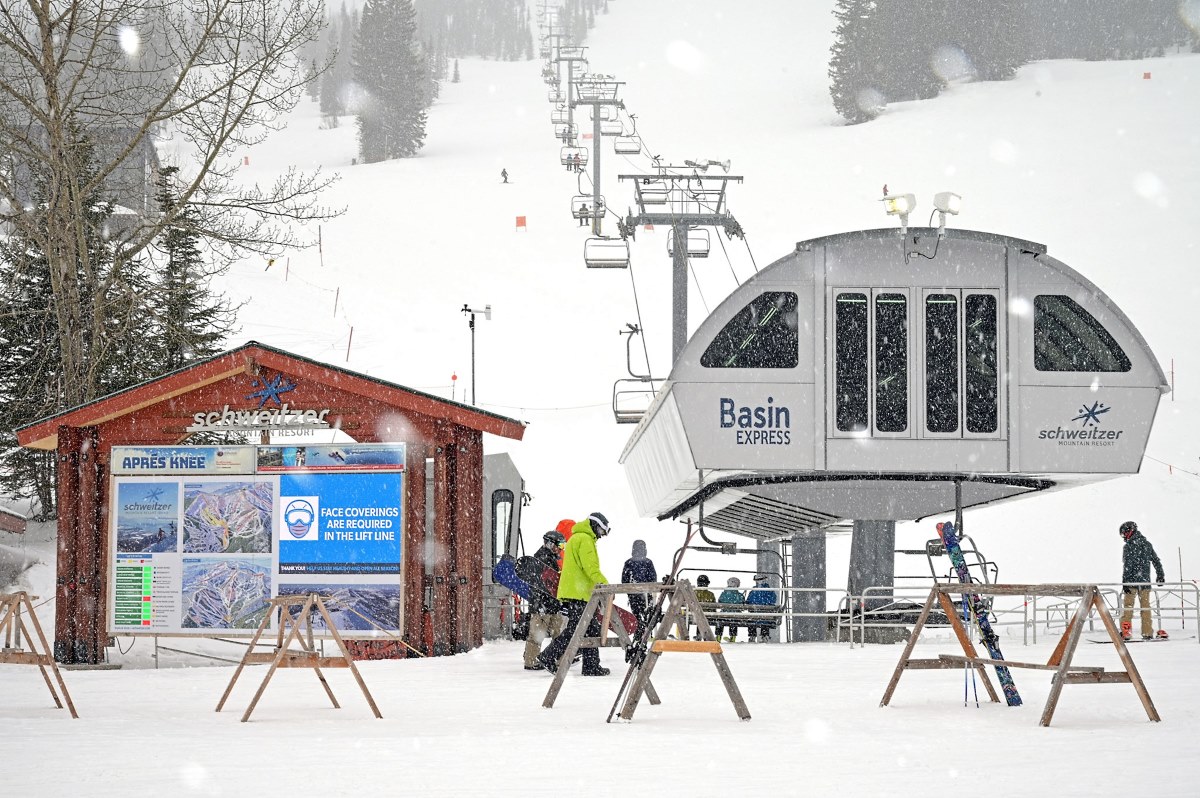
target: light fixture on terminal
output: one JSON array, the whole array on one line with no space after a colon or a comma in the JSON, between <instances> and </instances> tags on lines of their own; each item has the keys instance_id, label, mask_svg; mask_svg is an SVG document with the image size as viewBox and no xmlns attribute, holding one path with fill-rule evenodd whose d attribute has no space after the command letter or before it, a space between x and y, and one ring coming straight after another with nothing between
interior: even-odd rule
<instances>
[{"instance_id":1,"label":"light fixture on terminal","mask_svg":"<svg viewBox=\"0 0 1200 798\"><path fill-rule=\"evenodd\" d=\"M945 238L945 223L947 214L954 215L958 215L961 209L962 201L961 196L953 192L940 192L934 195L934 202L935 208L939 215L938 238Z\"/></svg>"},{"instance_id":2,"label":"light fixture on terminal","mask_svg":"<svg viewBox=\"0 0 1200 798\"><path fill-rule=\"evenodd\" d=\"M907 231L908 217L915 207L915 195L910 194L886 194L882 199L886 213L890 215L900 216L901 235L905 235Z\"/></svg>"}]
</instances>

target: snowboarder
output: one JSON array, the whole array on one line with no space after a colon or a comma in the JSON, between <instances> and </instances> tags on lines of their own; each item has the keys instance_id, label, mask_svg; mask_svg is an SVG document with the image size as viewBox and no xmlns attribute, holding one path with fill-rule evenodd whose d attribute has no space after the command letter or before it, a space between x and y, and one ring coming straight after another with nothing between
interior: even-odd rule
<instances>
[{"instance_id":1,"label":"snowboarder","mask_svg":"<svg viewBox=\"0 0 1200 798\"><path fill-rule=\"evenodd\" d=\"M1132 633L1132 616L1135 594L1139 599L1141 608L1141 635L1144 640L1154 639L1155 633L1151 618L1150 601L1150 565L1154 566L1157 584L1162 585L1165 581L1165 573L1161 562L1152 545L1140 532L1135 521L1126 521L1119 526L1119 533L1125 541L1123 549L1123 612L1121 618L1121 637L1128 641ZM1166 638L1168 634L1163 630L1158 630L1157 637Z\"/></svg>"},{"instance_id":2,"label":"snowboarder","mask_svg":"<svg viewBox=\"0 0 1200 798\"><path fill-rule=\"evenodd\" d=\"M543 670L542 666L537 660L543 640L556 638L562 631L565 620L562 614L562 604L556 599L559 577L558 553L566 541L561 533L552 530L543 535L543 545L533 555L519 558L516 565L517 575L530 586L530 623L524 651L524 670Z\"/></svg>"},{"instance_id":3,"label":"snowboarder","mask_svg":"<svg viewBox=\"0 0 1200 798\"><path fill-rule=\"evenodd\" d=\"M764 574L755 574L754 579L755 587L747 594L745 602L748 605L754 605L764 606L777 604L776 592L768 587L768 577ZM769 642L770 627L765 619L757 619L749 622L747 626L749 642ZM753 606L749 609L754 610Z\"/></svg>"},{"instance_id":4,"label":"snowboarder","mask_svg":"<svg viewBox=\"0 0 1200 798\"><path fill-rule=\"evenodd\" d=\"M656 583L658 578L654 564L647 556L645 542L641 540L635 540L632 545L631 556L624 564L622 572L621 582L625 584L636 583ZM649 595L642 593L631 593L628 597L630 607L637 619L639 626L647 622L647 610L649 602Z\"/></svg>"},{"instance_id":5,"label":"snowboarder","mask_svg":"<svg viewBox=\"0 0 1200 798\"><path fill-rule=\"evenodd\" d=\"M743 604L745 599L740 590L740 580L736 577L730 577L727 581L727 586L718 597L719 604ZM735 642L737 634L738 625L729 620L721 620L716 627L716 636L719 641L727 623L729 630L729 636L725 638L728 642Z\"/></svg>"},{"instance_id":6,"label":"snowboarder","mask_svg":"<svg viewBox=\"0 0 1200 798\"><path fill-rule=\"evenodd\" d=\"M506 168L502 168L501 172L500 174L502 178L502 182L506 184L508 183L508 174Z\"/></svg>"},{"instance_id":7,"label":"snowboarder","mask_svg":"<svg viewBox=\"0 0 1200 798\"><path fill-rule=\"evenodd\" d=\"M565 628L537 659L549 672L554 673L579 623L583 622L583 614L594 587L609 583L600 570L596 541L610 532L610 526L605 514L595 512L576 524L565 549L564 564L556 597L566 607L567 619ZM606 676L611 672L600 665L599 649L590 647L583 650L583 676ZM587 619L586 637L598 637L600 633L600 622L597 616Z\"/></svg>"}]
</instances>

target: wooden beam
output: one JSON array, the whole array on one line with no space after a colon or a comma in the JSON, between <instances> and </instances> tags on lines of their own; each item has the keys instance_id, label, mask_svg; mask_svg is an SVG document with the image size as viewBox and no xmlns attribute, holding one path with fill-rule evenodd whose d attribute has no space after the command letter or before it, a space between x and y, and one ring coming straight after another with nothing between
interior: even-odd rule
<instances>
[{"instance_id":1,"label":"wooden beam","mask_svg":"<svg viewBox=\"0 0 1200 798\"><path fill-rule=\"evenodd\" d=\"M722 653L722 648L719 642L703 640L696 641L674 640L655 640L651 650L658 653L673 652L700 653L716 654Z\"/></svg>"}]
</instances>

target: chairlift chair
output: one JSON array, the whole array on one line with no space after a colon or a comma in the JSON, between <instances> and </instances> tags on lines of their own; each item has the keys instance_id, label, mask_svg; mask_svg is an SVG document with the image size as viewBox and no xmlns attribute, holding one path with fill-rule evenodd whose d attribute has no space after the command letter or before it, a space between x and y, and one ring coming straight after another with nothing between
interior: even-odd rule
<instances>
[{"instance_id":1,"label":"chairlift chair","mask_svg":"<svg viewBox=\"0 0 1200 798\"><path fill-rule=\"evenodd\" d=\"M708 258L710 249L710 235L708 230L704 228L689 228L686 233L687 258ZM673 234L668 240L668 254L673 257L674 238Z\"/></svg>"},{"instance_id":2,"label":"chairlift chair","mask_svg":"<svg viewBox=\"0 0 1200 798\"><path fill-rule=\"evenodd\" d=\"M566 124L570 121L569 110L559 108L552 111L551 118L552 123L557 124Z\"/></svg>"},{"instance_id":3,"label":"chairlift chair","mask_svg":"<svg viewBox=\"0 0 1200 798\"><path fill-rule=\"evenodd\" d=\"M581 167L587 165L588 161L589 151L587 148L574 146L564 146L560 148L560 161L562 165L567 166L577 165Z\"/></svg>"},{"instance_id":4,"label":"chairlift chair","mask_svg":"<svg viewBox=\"0 0 1200 798\"><path fill-rule=\"evenodd\" d=\"M584 251L584 260L587 268L629 268L629 249L627 240L620 238L592 237L585 240Z\"/></svg>"},{"instance_id":5,"label":"chairlift chair","mask_svg":"<svg viewBox=\"0 0 1200 798\"><path fill-rule=\"evenodd\" d=\"M612 120L614 121L601 121L600 126L601 136L619 136L624 132L622 124L618 121Z\"/></svg>"},{"instance_id":6,"label":"chairlift chair","mask_svg":"<svg viewBox=\"0 0 1200 798\"><path fill-rule=\"evenodd\" d=\"M594 106L592 112L591 117L594 122L598 115L601 122L610 121L615 121L617 118L617 110L615 106L605 105Z\"/></svg>"},{"instance_id":7,"label":"chairlift chair","mask_svg":"<svg viewBox=\"0 0 1200 798\"><path fill-rule=\"evenodd\" d=\"M598 202L594 201L594 197L590 195L575 195L571 201L571 212L574 219L585 219L602 218L605 214L606 207L604 197L600 197Z\"/></svg>"},{"instance_id":8,"label":"chairlift chair","mask_svg":"<svg viewBox=\"0 0 1200 798\"><path fill-rule=\"evenodd\" d=\"M577 126L573 123L562 122L554 124L554 134L556 138L560 139L577 137L578 133Z\"/></svg>"},{"instance_id":9,"label":"chairlift chair","mask_svg":"<svg viewBox=\"0 0 1200 798\"><path fill-rule=\"evenodd\" d=\"M614 142L614 150L615 154L634 155L641 153L641 146L640 142L637 138L630 136L618 136Z\"/></svg>"},{"instance_id":10,"label":"chairlift chair","mask_svg":"<svg viewBox=\"0 0 1200 798\"><path fill-rule=\"evenodd\" d=\"M550 90L547 96L550 103L561 103L564 101L562 91L556 88Z\"/></svg>"}]
</instances>

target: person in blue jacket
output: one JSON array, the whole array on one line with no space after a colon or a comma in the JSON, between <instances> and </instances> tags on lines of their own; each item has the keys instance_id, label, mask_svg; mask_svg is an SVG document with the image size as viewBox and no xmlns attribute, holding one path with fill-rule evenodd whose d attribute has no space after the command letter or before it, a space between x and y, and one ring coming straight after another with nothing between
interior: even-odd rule
<instances>
[{"instance_id":1,"label":"person in blue jacket","mask_svg":"<svg viewBox=\"0 0 1200 798\"><path fill-rule=\"evenodd\" d=\"M754 579L755 587L747 594L745 602L753 612L755 606L774 605L778 603L775 591L768 587L768 577L764 574L755 574ZM767 642L769 638L770 627L765 620L750 620L747 627L749 642Z\"/></svg>"},{"instance_id":2,"label":"person in blue jacket","mask_svg":"<svg viewBox=\"0 0 1200 798\"><path fill-rule=\"evenodd\" d=\"M654 564L647 556L646 543L642 540L635 540L632 545L631 557L625 561L622 573L621 582L625 584L636 583L656 583L658 578ZM646 622L649 602L649 594L639 593L630 593L628 599L630 608L638 620L639 628Z\"/></svg>"},{"instance_id":3,"label":"person in blue jacket","mask_svg":"<svg viewBox=\"0 0 1200 798\"><path fill-rule=\"evenodd\" d=\"M727 586L718 597L718 602L724 604L744 604L745 598L740 590L740 580L736 577L730 577L727 581ZM737 637L738 625L730 620L721 619L716 628L716 637L720 640L727 624L730 634L724 639L730 642L735 642Z\"/></svg>"}]
</instances>

